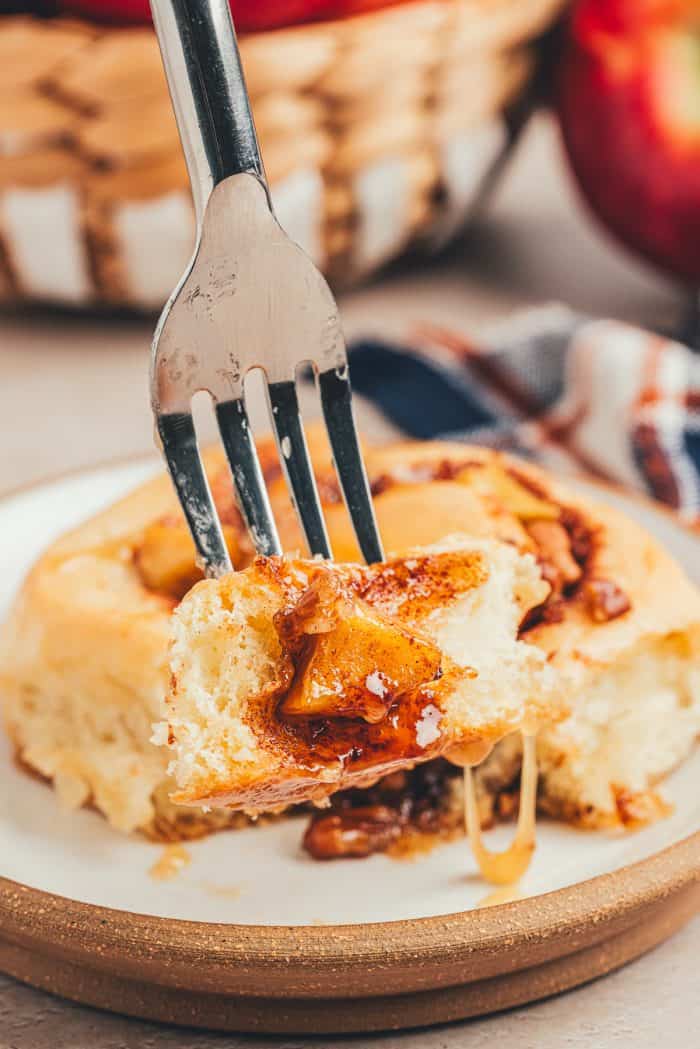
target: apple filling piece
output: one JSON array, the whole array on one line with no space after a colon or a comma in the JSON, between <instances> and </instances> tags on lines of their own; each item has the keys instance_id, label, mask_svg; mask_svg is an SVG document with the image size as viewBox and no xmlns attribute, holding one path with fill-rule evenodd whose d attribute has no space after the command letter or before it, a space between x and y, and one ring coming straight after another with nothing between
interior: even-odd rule
<instances>
[{"instance_id":1,"label":"apple filling piece","mask_svg":"<svg viewBox=\"0 0 700 1049\"><path fill-rule=\"evenodd\" d=\"M320 574L303 592L295 604L280 611L274 616L274 623L283 644L292 657L296 670L289 690L277 710L285 717L327 718L338 717L358 718L373 725L382 721L392 706L405 694L440 677L442 656L436 645L411 633L355 595L334 576Z\"/></svg>"}]
</instances>

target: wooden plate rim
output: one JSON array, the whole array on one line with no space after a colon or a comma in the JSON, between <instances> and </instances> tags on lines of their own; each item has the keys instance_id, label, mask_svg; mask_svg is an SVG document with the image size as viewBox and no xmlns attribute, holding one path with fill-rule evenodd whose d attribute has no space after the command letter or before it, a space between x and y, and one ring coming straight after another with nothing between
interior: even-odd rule
<instances>
[{"instance_id":1,"label":"wooden plate rim","mask_svg":"<svg viewBox=\"0 0 700 1049\"><path fill-rule=\"evenodd\" d=\"M626 930L646 913L700 883L700 830L645 859L554 891L498 906L443 915L386 922L314 926L233 925L157 917L82 902L27 886L0 876L0 940L70 961L89 960L92 967L168 987L186 987L197 991L280 998L383 995L454 986L522 969L590 947ZM677 526L697 539L698 533L666 508L632 494L655 511L670 515ZM73 471L72 476L129 463L121 460ZM45 480L19 490L25 492L53 482ZM0 506L20 493L16 490L0 498ZM593 487L616 487L587 481Z\"/></svg>"},{"instance_id":2,"label":"wooden plate rim","mask_svg":"<svg viewBox=\"0 0 700 1049\"><path fill-rule=\"evenodd\" d=\"M274 997L349 997L408 992L482 980L577 952L625 931L648 913L700 883L700 830L644 860L558 890L502 905L432 917L325 927L230 925L155 917L84 903L0 878L0 939L67 961L89 960L92 967L138 980L199 991Z\"/></svg>"}]
</instances>

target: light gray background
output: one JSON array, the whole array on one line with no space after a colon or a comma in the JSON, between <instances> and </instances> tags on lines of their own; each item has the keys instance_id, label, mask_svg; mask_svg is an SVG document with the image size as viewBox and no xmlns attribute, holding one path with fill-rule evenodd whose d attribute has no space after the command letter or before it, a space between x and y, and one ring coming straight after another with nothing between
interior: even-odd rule
<instances>
[{"instance_id":1,"label":"light gray background","mask_svg":"<svg viewBox=\"0 0 700 1049\"><path fill-rule=\"evenodd\" d=\"M402 334L422 319L471 330L529 304L558 299L584 310L642 323L669 325L682 309L679 295L670 285L613 249L583 216L563 166L555 130L543 117L532 126L490 210L470 237L438 262L406 266L370 286L345 295L341 300L347 333ZM127 1020L64 1003L0 976L0 1049L246 1049L361 1046L389 1049L580 1049L688 1049L700 1045L700 922L699 918L665 946L606 979L549 1001L483 1020L415 1033L356 1039L269 1039L201 1034ZM0 492L91 463L142 453L152 448L145 373L151 322L131 319L92 320L50 313L0 315ZM380 433L378 422L365 412L364 427Z\"/></svg>"}]
</instances>

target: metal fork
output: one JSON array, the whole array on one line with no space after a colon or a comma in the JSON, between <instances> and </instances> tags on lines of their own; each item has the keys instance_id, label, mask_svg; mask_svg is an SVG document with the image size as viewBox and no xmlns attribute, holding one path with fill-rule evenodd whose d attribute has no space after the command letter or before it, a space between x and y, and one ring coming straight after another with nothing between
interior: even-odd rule
<instances>
[{"instance_id":1,"label":"metal fork","mask_svg":"<svg viewBox=\"0 0 700 1049\"><path fill-rule=\"evenodd\" d=\"M264 370L270 415L286 480L311 554L330 558L332 554L304 434L296 388L298 369L312 364L338 478L362 553L368 563L382 559L383 554L353 415L346 349L335 301L323 277L302 250L288 238L273 215L227 0L150 0L193 193L197 228L196 248L190 264L163 311L154 336L151 373L151 397L160 443L201 561L208 575L218 576L232 567L200 456L192 413L192 397L206 390L212 399L238 502L257 553L269 555L282 553L246 409L244 380L251 368Z\"/></svg>"}]
</instances>

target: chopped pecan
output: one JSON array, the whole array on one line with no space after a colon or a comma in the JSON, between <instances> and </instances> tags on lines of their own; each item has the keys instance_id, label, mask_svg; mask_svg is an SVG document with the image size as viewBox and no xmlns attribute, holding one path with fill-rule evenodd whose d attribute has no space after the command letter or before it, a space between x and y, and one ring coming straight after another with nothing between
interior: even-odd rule
<instances>
[{"instance_id":1,"label":"chopped pecan","mask_svg":"<svg viewBox=\"0 0 700 1049\"><path fill-rule=\"evenodd\" d=\"M558 596L550 596L544 603L529 611L521 623L519 632L521 636L538 626L563 622L566 615L566 600Z\"/></svg>"},{"instance_id":2,"label":"chopped pecan","mask_svg":"<svg viewBox=\"0 0 700 1049\"><path fill-rule=\"evenodd\" d=\"M462 825L461 770L441 758L412 768L389 774L367 789L353 789L334 795L331 810L317 811L312 817L312 824L307 830L306 849L314 856L319 849L319 858L330 859L348 854L334 850L339 844L344 847L348 844L343 828L354 828L354 812L369 813L375 832L372 836L372 851L395 851L400 845L404 835L408 835L414 852L417 838L421 836L433 844L440 837L447 838ZM312 826L324 823L321 831L312 831ZM352 843L359 849L360 842L357 836ZM339 817L338 821L330 822L331 815Z\"/></svg>"},{"instance_id":3,"label":"chopped pecan","mask_svg":"<svg viewBox=\"0 0 700 1049\"><path fill-rule=\"evenodd\" d=\"M316 817L307 828L302 845L314 859L326 860L344 857L363 858L375 852L386 850L389 845L400 837L402 830L401 818L398 810L379 804L332 812Z\"/></svg>"},{"instance_id":4,"label":"chopped pecan","mask_svg":"<svg viewBox=\"0 0 700 1049\"><path fill-rule=\"evenodd\" d=\"M588 612L593 620L600 623L610 621L630 611L631 603L627 594L612 580L595 578L588 581L584 588L584 595Z\"/></svg>"},{"instance_id":5,"label":"chopped pecan","mask_svg":"<svg viewBox=\"0 0 700 1049\"><path fill-rule=\"evenodd\" d=\"M564 588L579 581L582 574L582 568L573 557L569 535L564 526L557 521L547 520L535 520L528 523L526 527L537 548L544 578L550 583L554 595L562 592Z\"/></svg>"},{"instance_id":6,"label":"chopped pecan","mask_svg":"<svg viewBox=\"0 0 700 1049\"><path fill-rule=\"evenodd\" d=\"M566 529L569 535L571 551L574 558L582 566L587 564L593 552L595 539L595 534L587 524L582 514L577 510L571 507L562 507L560 519L561 523Z\"/></svg>"}]
</instances>

